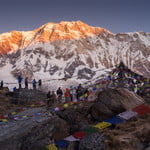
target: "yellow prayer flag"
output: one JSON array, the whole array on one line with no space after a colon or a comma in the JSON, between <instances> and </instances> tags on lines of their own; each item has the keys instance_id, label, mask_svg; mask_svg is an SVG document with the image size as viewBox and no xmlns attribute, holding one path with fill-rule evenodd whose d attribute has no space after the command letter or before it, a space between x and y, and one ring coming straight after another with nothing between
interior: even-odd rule
<instances>
[{"instance_id":1,"label":"yellow prayer flag","mask_svg":"<svg viewBox=\"0 0 150 150\"><path fill-rule=\"evenodd\" d=\"M49 150L58 150L58 148L54 145L56 144L51 144L45 147Z\"/></svg>"},{"instance_id":2,"label":"yellow prayer flag","mask_svg":"<svg viewBox=\"0 0 150 150\"><path fill-rule=\"evenodd\" d=\"M96 88L99 88L99 85L96 85Z\"/></svg>"},{"instance_id":3,"label":"yellow prayer flag","mask_svg":"<svg viewBox=\"0 0 150 150\"><path fill-rule=\"evenodd\" d=\"M27 116L22 116L22 118L27 118Z\"/></svg>"},{"instance_id":4,"label":"yellow prayer flag","mask_svg":"<svg viewBox=\"0 0 150 150\"><path fill-rule=\"evenodd\" d=\"M95 127L101 129L103 129L107 127L111 126L111 123L109 123L102 121L104 122L99 123L93 127Z\"/></svg>"},{"instance_id":5,"label":"yellow prayer flag","mask_svg":"<svg viewBox=\"0 0 150 150\"><path fill-rule=\"evenodd\" d=\"M89 95L87 93L83 96L87 97Z\"/></svg>"},{"instance_id":6,"label":"yellow prayer flag","mask_svg":"<svg viewBox=\"0 0 150 150\"><path fill-rule=\"evenodd\" d=\"M68 104L64 104L64 107L68 107L70 105Z\"/></svg>"},{"instance_id":7,"label":"yellow prayer flag","mask_svg":"<svg viewBox=\"0 0 150 150\"><path fill-rule=\"evenodd\" d=\"M15 112L10 113L13 115L18 114Z\"/></svg>"},{"instance_id":8,"label":"yellow prayer flag","mask_svg":"<svg viewBox=\"0 0 150 150\"><path fill-rule=\"evenodd\" d=\"M2 119L3 122L7 122L9 120L5 119Z\"/></svg>"}]
</instances>

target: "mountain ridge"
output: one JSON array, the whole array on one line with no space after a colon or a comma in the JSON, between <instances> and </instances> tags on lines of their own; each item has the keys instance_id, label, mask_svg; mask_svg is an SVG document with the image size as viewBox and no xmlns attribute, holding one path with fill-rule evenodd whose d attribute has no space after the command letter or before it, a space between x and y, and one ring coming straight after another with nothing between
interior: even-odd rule
<instances>
[{"instance_id":1,"label":"mountain ridge","mask_svg":"<svg viewBox=\"0 0 150 150\"><path fill-rule=\"evenodd\" d=\"M38 42L51 42L56 40L71 39L79 39L79 38L91 36L99 34L104 31L109 33L112 34L111 32L103 28L97 27L92 27L80 21L72 22L61 21L60 23L52 23L50 22L43 25L31 31L11 31L10 33L6 33L0 34L0 53L3 54L15 51L16 50L22 48L24 48L29 45L30 42L31 44L32 39L36 40L36 44ZM7 47L5 46L6 44L7 46Z\"/></svg>"},{"instance_id":2,"label":"mountain ridge","mask_svg":"<svg viewBox=\"0 0 150 150\"><path fill-rule=\"evenodd\" d=\"M55 27L54 33L52 33L53 23L48 23L36 29L34 34L32 33L33 31L24 32L26 38L24 39L20 33L14 31L11 36L15 38L11 46L11 38L3 42L0 37L0 51L3 52L0 56L0 78L7 78L3 74L7 72L10 80L15 79L20 73L25 77L41 79L53 79L68 78L80 82L98 77L105 73L107 69L111 69L122 62L130 69L134 72L146 77L150 77L150 33L141 32L123 33L114 34L107 30L102 28L91 27L79 21L79 22L68 23L69 27L65 28L67 22L62 22ZM98 72L96 70L102 70Z\"/></svg>"}]
</instances>

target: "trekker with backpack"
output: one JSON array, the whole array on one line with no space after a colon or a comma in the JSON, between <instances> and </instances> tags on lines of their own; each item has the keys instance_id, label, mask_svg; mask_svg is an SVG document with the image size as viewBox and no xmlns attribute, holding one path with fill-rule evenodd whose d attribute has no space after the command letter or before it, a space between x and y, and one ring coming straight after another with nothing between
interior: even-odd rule
<instances>
[{"instance_id":1,"label":"trekker with backpack","mask_svg":"<svg viewBox=\"0 0 150 150\"><path fill-rule=\"evenodd\" d=\"M19 75L18 78L19 89L22 88L21 85L23 79L21 75Z\"/></svg>"},{"instance_id":2,"label":"trekker with backpack","mask_svg":"<svg viewBox=\"0 0 150 150\"><path fill-rule=\"evenodd\" d=\"M28 77L26 77L25 80L25 88L28 89Z\"/></svg>"},{"instance_id":3,"label":"trekker with backpack","mask_svg":"<svg viewBox=\"0 0 150 150\"><path fill-rule=\"evenodd\" d=\"M33 79L32 83L34 91L35 89L36 91L36 85L37 83L35 79Z\"/></svg>"},{"instance_id":4,"label":"trekker with backpack","mask_svg":"<svg viewBox=\"0 0 150 150\"><path fill-rule=\"evenodd\" d=\"M1 80L0 84L0 88L3 88L3 80Z\"/></svg>"},{"instance_id":5,"label":"trekker with backpack","mask_svg":"<svg viewBox=\"0 0 150 150\"><path fill-rule=\"evenodd\" d=\"M64 94L65 98L65 102L70 102L71 100L71 98L70 91L67 87L66 90Z\"/></svg>"},{"instance_id":6,"label":"trekker with backpack","mask_svg":"<svg viewBox=\"0 0 150 150\"><path fill-rule=\"evenodd\" d=\"M42 80L40 79L39 78L38 83L39 89L41 89L42 84Z\"/></svg>"},{"instance_id":7,"label":"trekker with backpack","mask_svg":"<svg viewBox=\"0 0 150 150\"><path fill-rule=\"evenodd\" d=\"M62 100L63 91L62 90L60 86L56 92L57 94L57 98L60 103Z\"/></svg>"}]
</instances>

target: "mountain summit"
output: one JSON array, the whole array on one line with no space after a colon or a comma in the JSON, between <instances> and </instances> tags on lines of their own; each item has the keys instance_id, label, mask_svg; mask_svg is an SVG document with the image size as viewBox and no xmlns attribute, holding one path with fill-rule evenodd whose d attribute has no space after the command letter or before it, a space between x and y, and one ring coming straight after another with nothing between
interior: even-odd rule
<instances>
[{"instance_id":1,"label":"mountain summit","mask_svg":"<svg viewBox=\"0 0 150 150\"><path fill-rule=\"evenodd\" d=\"M0 54L2 54L16 51L16 50L24 48L27 46L35 44L39 42L51 42L57 40L64 40L77 39L85 37L89 37L92 36L97 35L103 32L107 32L111 34L112 33L103 28L97 27L92 27L80 21L72 22L61 21L60 23L49 23L45 24L38 28L32 31L13 31L9 33L4 33L0 35Z\"/></svg>"},{"instance_id":2,"label":"mountain summit","mask_svg":"<svg viewBox=\"0 0 150 150\"><path fill-rule=\"evenodd\" d=\"M108 69L110 70L122 62L130 69L135 72L146 77L150 77L150 33L140 32L124 33L114 34L107 30L103 28L97 27L92 27L80 21L72 22L66 22L64 21L59 23L48 23L32 31L13 31L9 33L4 33L0 35L0 79L5 79L9 82L21 73L23 77L26 77L40 79L56 80L57 79L72 79L76 81L80 82L97 78L102 74Z\"/></svg>"}]
</instances>

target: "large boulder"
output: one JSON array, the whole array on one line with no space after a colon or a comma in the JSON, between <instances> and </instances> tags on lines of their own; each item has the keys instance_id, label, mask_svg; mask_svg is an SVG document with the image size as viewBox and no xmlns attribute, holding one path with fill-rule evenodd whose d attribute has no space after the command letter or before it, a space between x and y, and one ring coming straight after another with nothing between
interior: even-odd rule
<instances>
[{"instance_id":1,"label":"large boulder","mask_svg":"<svg viewBox=\"0 0 150 150\"><path fill-rule=\"evenodd\" d=\"M25 104L32 101L36 101L34 100L39 101L45 99L46 99L46 94L43 92L39 90L25 89L18 89L14 92L12 92L12 100L11 100L13 104Z\"/></svg>"},{"instance_id":2,"label":"large boulder","mask_svg":"<svg viewBox=\"0 0 150 150\"><path fill-rule=\"evenodd\" d=\"M90 120L90 118L88 118L89 112L89 108L90 110L91 105L90 103L86 103L83 105L78 105L74 107L75 106L69 107L71 108L64 109L60 111L59 111L56 113L59 117L67 122L69 126L70 130L70 134L72 134L77 131L81 128L83 128L83 127L88 125Z\"/></svg>"},{"instance_id":3,"label":"large boulder","mask_svg":"<svg viewBox=\"0 0 150 150\"><path fill-rule=\"evenodd\" d=\"M67 136L68 134L68 130L67 123L63 120L57 117L58 116L53 116L49 113L43 108L33 108L35 109L30 109L20 113L19 114L15 116L22 118L16 121L11 121L4 123L0 125L0 150L34 150L33 147L36 147L36 150L37 150L37 147L41 147L49 144L49 143L52 139L56 140L60 140ZM28 117L26 118L20 117L25 115L28 116L32 114L37 114L43 112L45 112L39 115L34 115L34 117Z\"/></svg>"},{"instance_id":4,"label":"large boulder","mask_svg":"<svg viewBox=\"0 0 150 150\"><path fill-rule=\"evenodd\" d=\"M134 93L126 89L122 88L117 88L119 89L106 89L103 91L98 93L97 101L95 102L91 108L91 114L92 118L96 119L97 120L101 121L108 118L118 114L126 110L126 109L130 109L144 102L144 101L141 97Z\"/></svg>"},{"instance_id":5,"label":"large boulder","mask_svg":"<svg viewBox=\"0 0 150 150\"><path fill-rule=\"evenodd\" d=\"M5 114L7 111L7 110L11 109L10 97L8 96L7 95L8 91L9 93L9 89L6 87L2 87L4 88L0 88L0 116Z\"/></svg>"},{"instance_id":6,"label":"large boulder","mask_svg":"<svg viewBox=\"0 0 150 150\"><path fill-rule=\"evenodd\" d=\"M95 133L94 133L85 137L85 138L81 140L79 146L79 150L104 150L105 148L104 139L105 139L102 133L97 132Z\"/></svg>"}]
</instances>

